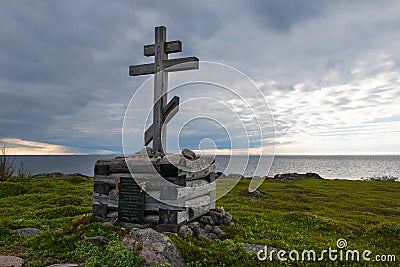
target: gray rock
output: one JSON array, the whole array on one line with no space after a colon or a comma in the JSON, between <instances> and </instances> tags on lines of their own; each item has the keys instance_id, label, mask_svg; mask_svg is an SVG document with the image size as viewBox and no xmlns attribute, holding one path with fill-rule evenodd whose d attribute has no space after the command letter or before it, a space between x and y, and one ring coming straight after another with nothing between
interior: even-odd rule
<instances>
[{"instance_id":1,"label":"gray rock","mask_svg":"<svg viewBox=\"0 0 400 267\"><path fill-rule=\"evenodd\" d=\"M230 220L233 220L233 216L229 213L226 212L224 218L226 218Z\"/></svg>"},{"instance_id":2,"label":"gray rock","mask_svg":"<svg viewBox=\"0 0 400 267\"><path fill-rule=\"evenodd\" d=\"M199 228L200 226L199 222L195 221L193 222L189 223L186 225L192 229L195 228Z\"/></svg>"},{"instance_id":3,"label":"gray rock","mask_svg":"<svg viewBox=\"0 0 400 267\"><path fill-rule=\"evenodd\" d=\"M233 224L232 220L228 218L223 218L222 220L221 218L221 223L220 223L221 225L230 226Z\"/></svg>"},{"instance_id":4,"label":"gray rock","mask_svg":"<svg viewBox=\"0 0 400 267\"><path fill-rule=\"evenodd\" d=\"M222 236L226 234L225 233L222 229L217 226L213 226L212 228L212 232L218 236Z\"/></svg>"},{"instance_id":5,"label":"gray rock","mask_svg":"<svg viewBox=\"0 0 400 267\"><path fill-rule=\"evenodd\" d=\"M283 174L276 174L273 179L284 180L282 181L289 180L296 180L308 178L314 178L321 179L323 178L319 175L315 173L307 173L303 174L293 173L287 173Z\"/></svg>"},{"instance_id":6,"label":"gray rock","mask_svg":"<svg viewBox=\"0 0 400 267\"><path fill-rule=\"evenodd\" d=\"M106 218L108 213L108 208L106 204L93 204L92 207L93 212L94 216L101 218Z\"/></svg>"},{"instance_id":7,"label":"gray rock","mask_svg":"<svg viewBox=\"0 0 400 267\"><path fill-rule=\"evenodd\" d=\"M207 233L212 233L213 231L213 226L207 224L204 228L204 232Z\"/></svg>"},{"instance_id":8,"label":"gray rock","mask_svg":"<svg viewBox=\"0 0 400 267\"><path fill-rule=\"evenodd\" d=\"M212 229L212 233L216 234L218 237L221 236L225 235L226 234L221 228L217 226L213 226Z\"/></svg>"},{"instance_id":9,"label":"gray rock","mask_svg":"<svg viewBox=\"0 0 400 267\"><path fill-rule=\"evenodd\" d=\"M212 211L210 211L209 214L213 219L214 221L219 219L223 218L223 216L222 212Z\"/></svg>"},{"instance_id":10,"label":"gray rock","mask_svg":"<svg viewBox=\"0 0 400 267\"><path fill-rule=\"evenodd\" d=\"M0 256L0 267L19 267L23 266L24 262L25 261L21 258L13 256Z\"/></svg>"},{"instance_id":11,"label":"gray rock","mask_svg":"<svg viewBox=\"0 0 400 267\"><path fill-rule=\"evenodd\" d=\"M211 240L217 239L215 238L217 237L215 233L206 233L204 236Z\"/></svg>"},{"instance_id":12,"label":"gray rock","mask_svg":"<svg viewBox=\"0 0 400 267\"><path fill-rule=\"evenodd\" d=\"M191 228L190 227L186 225L183 225L179 228L178 235L183 238L190 237L194 236L193 235L193 232Z\"/></svg>"},{"instance_id":13,"label":"gray rock","mask_svg":"<svg viewBox=\"0 0 400 267\"><path fill-rule=\"evenodd\" d=\"M190 228L193 232L193 236L195 237L199 237L200 235L204 234L204 230L202 229L201 228L199 222L195 221L196 222L192 222L188 224L188 228L189 226Z\"/></svg>"},{"instance_id":14,"label":"gray rock","mask_svg":"<svg viewBox=\"0 0 400 267\"><path fill-rule=\"evenodd\" d=\"M186 148L184 149L183 149L181 153L186 159L190 160L194 160L196 159L196 155L195 152L194 152L191 150Z\"/></svg>"},{"instance_id":15,"label":"gray rock","mask_svg":"<svg viewBox=\"0 0 400 267\"><path fill-rule=\"evenodd\" d=\"M143 229L133 228L123 241L130 249L134 249L137 245L141 244L142 248L138 255L146 259L146 266L151 266L154 264L168 264L171 266L182 267L186 266L186 264L178 249L169 237L150 228Z\"/></svg>"},{"instance_id":16,"label":"gray rock","mask_svg":"<svg viewBox=\"0 0 400 267\"><path fill-rule=\"evenodd\" d=\"M24 238L35 236L39 233L40 230L36 228L21 228L16 230L21 237Z\"/></svg>"},{"instance_id":17,"label":"gray rock","mask_svg":"<svg viewBox=\"0 0 400 267\"><path fill-rule=\"evenodd\" d=\"M201 172L199 173L206 174L203 177L207 176L211 169L212 171L215 167L215 157L209 156L203 156L199 158L196 158L196 160L189 160L185 158L185 157L181 155L177 156L174 155L172 156L163 157L167 160L182 171L192 173L196 173Z\"/></svg>"},{"instance_id":18,"label":"gray rock","mask_svg":"<svg viewBox=\"0 0 400 267\"><path fill-rule=\"evenodd\" d=\"M82 239L87 239L94 245L100 247L106 245L108 243L108 239L106 237L102 236L87 237L84 233L82 236Z\"/></svg>"},{"instance_id":19,"label":"gray rock","mask_svg":"<svg viewBox=\"0 0 400 267\"><path fill-rule=\"evenodd\" d=\"M213 219L213 217L209 216L202 216L201 218L200 216L199 222L205 225L209 224L210 225L214 225L218 222L218 218L217 220Z\"/></svg>"},{"instance_id":20,"label":"gray rock","mask_svg":"<svg viewBox=\"0 0 400 267\"><path fill-rule=\"evenodd\" d=\"M198 237L197 238L200 236L205 234L205 233L204 229L200 228L194 228L193 231L194 237Z\"/></svg>"}]
</instances>

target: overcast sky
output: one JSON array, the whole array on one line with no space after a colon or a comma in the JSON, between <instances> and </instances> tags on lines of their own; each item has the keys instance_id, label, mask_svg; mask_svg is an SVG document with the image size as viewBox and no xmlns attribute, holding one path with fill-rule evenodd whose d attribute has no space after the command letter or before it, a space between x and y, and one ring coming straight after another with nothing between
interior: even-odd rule
<instances>
[{"instance_id":1,"label":"overcast sky","mask_svg":"<svg viewBox=\"0 0 400 267\"><path fill-rule=\"evenodd\" d=\"M183 52L170 57L196 56L201 60L221 63L236 69L246 75L258 86L273 113L270 119L268 107L259 105L260 98L247 85L241 88L240 95L249 99L249 105L259 111L258 123L269 132L261 138L250 134L250 143L230 143L228 138L240 140L243 136L242 123L254 119L245 107L228 95L219 102L205 100L213 90L194 88L173 92L181 97L182 109L171 121L167 132L172 153L177 133L182 132L178 140L180 147L198 148L199 142L205 138L213 139L208 145L214 142L221 153L232 147L238 153L249 147L255 151L261 147L272 148L275 141L277 154L400 154L400 1L316 1L294 0L265 1L20 1L0 1L0 143L4 143L13 154L65 154L122 153L122 127L125 113L131 99L140 86L149 76L131 77L127 74L129 65L153 62L153 58L143 56L143 45L154 43L154 26L166 25L168 40L182 40ZM136 138L131 137L132 150L142 147L142 128ZM198 116L200 111L213 111L208 120L200 119L187 123L189 119ZM140 102L151 105L153 88L149 86L149 97ZM188 71L174 74L177 80L197 71ZM211 98L216 99L224 93L219 88ZM188 105L191 96L201 99ZM141 114L137 114L141 121L146 121ZM275 127L275 140L271 131Z\"/></svg>"}]
</instances>

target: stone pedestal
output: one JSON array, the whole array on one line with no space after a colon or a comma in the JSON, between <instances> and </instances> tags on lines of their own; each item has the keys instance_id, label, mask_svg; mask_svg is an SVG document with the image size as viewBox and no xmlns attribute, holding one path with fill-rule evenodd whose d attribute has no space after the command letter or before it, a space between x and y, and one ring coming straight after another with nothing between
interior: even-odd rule
<instances>
[{"instance_id":1,"label":"stone pedestal","mask_svg":"<svg viewBox=\"0 0 400 267\"><path fill-rule=\"evenodd\" d=\"M104 222L108 221L112 222L146 224L153 226L160 230L175 231L178 225L191 221L205 214L215 207L216 190L215 181L215 163L213 158L205 157L191 161L180 155L169 155L162 158L149 158L145 155L132 155L134 156L101 159L96 162L95 166L93 212L96 220Z\"/></svg>"}]
</instances>

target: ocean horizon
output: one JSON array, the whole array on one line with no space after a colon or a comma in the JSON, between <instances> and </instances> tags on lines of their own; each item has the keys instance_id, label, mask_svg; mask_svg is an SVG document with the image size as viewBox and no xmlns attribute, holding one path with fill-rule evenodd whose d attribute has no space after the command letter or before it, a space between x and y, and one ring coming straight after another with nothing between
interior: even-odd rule
<instances>
[{"instance_id":1,"label":"ocean horizon","mask_svg":"<svg viewBox=\"0 0 400 267\"><path fill-rule=\"evenodd\" d=\"M250 155L248 158L244 155L236 155L232 156L222 155L216 155L216 170L227 175L232 174L240 174L246 177L256 176L272 176L283 173L304 173L311 172L319 174L322 177L328 179L348 179L353 180L370 178L389 177L400 177L400 155L275 155L271 166L272 156L265 156L260 160L259 156ZM94 164L98 159L119 156L115 154L111 155L22 155L8 156L13 160L16 171L21 164L32 174L57 172L66 173L79 173L90 176L94 176Z\"/></svg>"}]
</instances>

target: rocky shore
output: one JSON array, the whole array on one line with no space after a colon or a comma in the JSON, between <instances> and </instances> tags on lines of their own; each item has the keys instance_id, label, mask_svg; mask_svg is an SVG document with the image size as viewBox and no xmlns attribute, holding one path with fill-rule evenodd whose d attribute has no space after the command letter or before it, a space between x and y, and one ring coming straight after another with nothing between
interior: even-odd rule
<instances>
[{"instance_id":1,"label":"rocky shore","mask_svg":"<svg viewBox=\"0 0 400 267\"><path fill-rule=\"evenodd\" d=\"M308 173L301 174L297 173L289 173L277 174L272 177L267 176L263 177L254 177L255 178L261 178L273 180L278 180L282 181L291 180L297 180L309 178L324 179L319 174L310 172ZM249 179L254 178L252 177L246 177L240 174L229 174L227 175L222 172L216 172L216 178L247 178Z\"/></svg>"},{"instance_id":2,"label":"rocky shore","mask_svg":"<svg viewBox=\"0 0 400 267\"><path fill-rule=\"evenodd\" d=\"M297 180L309 178L324 179L323 177L316 173L308 172L310 173L289 173L277 174L272 177L268 176L265 176L264 179L270 179L283 181L290 180ZM92 177L79 173L74 173L66 174L59 172L54 172L50 173L41 173L30 176L33 178L38 177L50 178L73 177L79 176L80 177L90 178ZM227 178L225 177L232 178L246 178L250 179L254 177L246 177L240 174L230 174L226 175L222 172L216 172L216 178Z\"/></svg>"}]
</instances>

